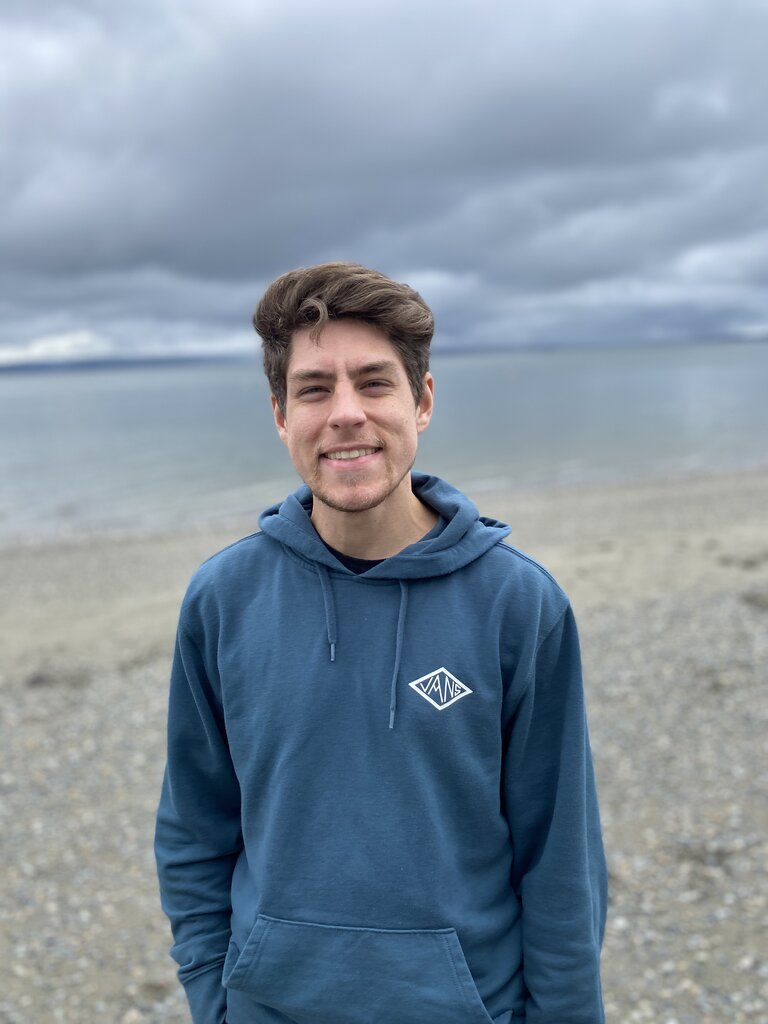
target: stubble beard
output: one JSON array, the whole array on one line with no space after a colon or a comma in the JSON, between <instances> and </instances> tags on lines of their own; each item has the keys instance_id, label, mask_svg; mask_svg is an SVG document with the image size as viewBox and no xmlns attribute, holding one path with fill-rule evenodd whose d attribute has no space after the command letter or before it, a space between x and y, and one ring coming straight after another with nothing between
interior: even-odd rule
<instances>
[{"instance_id":1,"label":"stubble beard","mask_svg":"<svg viewBox=\"0 0 768 1024\"><path fill-rule=\"evenodd\" d=\"M356 513L368 511L382 504L399 488L403 481L410 473L415 463L415 454L414 458L399 478L392 485L385 488L384 492L375 493L366 497L359 495L356 499L352 496L347 500L328 493L322 485L315 487L309 484L313 499L336 511L346 513ZM356 481L352 475L349 484L354 488Z\"/></svg>"}]
</instances>

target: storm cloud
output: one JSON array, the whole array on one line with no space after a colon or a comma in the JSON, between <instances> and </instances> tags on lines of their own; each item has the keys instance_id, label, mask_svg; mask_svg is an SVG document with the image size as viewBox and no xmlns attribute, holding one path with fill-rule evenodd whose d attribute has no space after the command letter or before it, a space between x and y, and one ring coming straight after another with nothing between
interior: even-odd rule
<instances>
[{"instance_id":1,"label":"storm cloud","mask_svg":"<svg viewBox=\"0 0 768 1024\"><path fill-rule=\"evenodd\" d=\"M175 6L157 0L39 3L4 3L0 19L0 126L5 147L0 185L0 361L91 354L248 350L256 345L249 317L265 283L283 270L332 258L357 259L416 286L436 311L439 346L768 338L768 134L767 4L761 0L625 0L431 2L369 6L338 0L323 4L196 0Z\"/></svg>"}]
</instances>

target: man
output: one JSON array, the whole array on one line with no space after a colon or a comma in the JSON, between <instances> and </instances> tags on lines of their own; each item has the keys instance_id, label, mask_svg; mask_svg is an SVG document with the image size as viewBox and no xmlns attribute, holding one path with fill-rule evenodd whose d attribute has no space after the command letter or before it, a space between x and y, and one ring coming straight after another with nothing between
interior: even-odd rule
<instances>
[{"instance_id":1,"label":"man","mask_svg":"<svg viewBox=\"0 0 768 1024\"><path fill-rule=\"evenodd\" d=\"M479 516L468 498L438 478L412 472L419 434L430 424L434 384L427 365L433 317L418 293L358 264L335 263L287 273L269 286L253 319L262 344L277 430L306 486L261 515L261 531L214 555L194 576L182 607L171 683L167 768L158 816L156 846L163 904L174 930L174 955L197 1024L602 1024L599 955L605 921L606 874L584 708L576 627L567 599L547 571L503 542L508 527Z\"/></svg>"}]
</instances>

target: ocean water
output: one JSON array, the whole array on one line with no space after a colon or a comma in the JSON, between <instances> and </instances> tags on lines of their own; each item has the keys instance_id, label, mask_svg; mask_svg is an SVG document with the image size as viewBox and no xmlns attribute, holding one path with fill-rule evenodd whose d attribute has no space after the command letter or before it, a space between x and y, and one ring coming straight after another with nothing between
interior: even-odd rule
<instances>
[{"instance_id":1,"label":"ocean water","mask_svg":"<svg viewBox=\"0 0 768 1024\"><path fill-rule=\"evenodd\" d=\"M0 541L99 532L146 532L245 520L255 524L259 511L294 488L299 481L274 430L266 385L259 365L227 363L20 373L0 376ZM720 346L592 349L434 356L437 410L422 440L416 468L442 475L473 494L702 474L768 465L768 344Z\"/></svg>"}]
</instances>

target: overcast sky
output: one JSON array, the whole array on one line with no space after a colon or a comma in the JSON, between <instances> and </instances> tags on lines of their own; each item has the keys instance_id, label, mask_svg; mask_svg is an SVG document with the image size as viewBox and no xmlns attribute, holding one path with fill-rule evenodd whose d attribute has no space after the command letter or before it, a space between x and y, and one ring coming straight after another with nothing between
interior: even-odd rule
<instances>
[{"instance_id":1,"label":"overcast sky","mask_svg":"<svg viewBox=\"0 0 768 1024\"><path fill-rule=\"evenodd\" d=\"M225 0L2 1L0 15L0 361L57 356L255 348L249 318L265 284L284 270L329 259L358 259L418 288L438 316L437 346L768 338L768 0L426 0L369 5L359 1Z\"/></svg>"}]
</instances>

